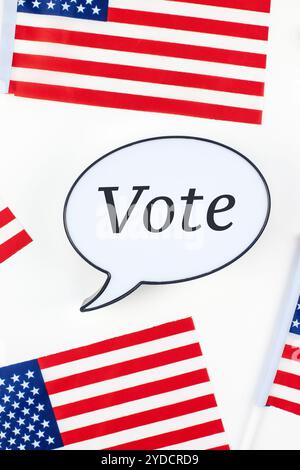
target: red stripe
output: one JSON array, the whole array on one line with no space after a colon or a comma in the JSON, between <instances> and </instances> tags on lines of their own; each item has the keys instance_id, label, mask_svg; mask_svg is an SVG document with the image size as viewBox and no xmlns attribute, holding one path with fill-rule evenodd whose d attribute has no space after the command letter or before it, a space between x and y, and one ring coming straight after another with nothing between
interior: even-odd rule
<instances>
[{"instance_id":1,"label":"red stripe","mask_svg":"<svg viewBox=\"0 0 300 470\"><path fill-rule=\"evenodd\" d=\"M37 55L31 55L15 53L13 57L13 66L17 67L47 70L79 74L84 75L97 76L145 82L206 89L226 92L246 94L250 95L263 96L264 92L264 83L252 81L197 74L164 70L106 63L89 61L69 59Z\"/></svg>"},{"instance_id":2,"label":"red stripe","mask_svg":"<svg viewBox=\"0 0 300 470\"><path fill-rule=\"evenodd\" d=\"M106 408L133 401L168 392L203 383L209 381L209 377L206 369L203 369L156 381L136 386L102 395L53 408L54 414L58 420L63 419L97 410Z\"/></svg>"},{"instance_id":3,"label":"red stripe","mask_svg":"<svg viewBox=\"0 0 300 470\"><path fill-rule=\"evenodd\" d=\"M296 346L289 345L285 345L285 347L282 356L283 358L298 361L300 361L300 348Z\"/></svg>"},{"instance_id":4,"label":"red stripe","mask_svg":"<svg viewBox=\"0 0 300 470\"><path fill-rule=\"evenodd\" d=\"M137 345L182 333L195 330L195 326L191 317L167 323L150 328L109 339L100 342L55 354L44 357L39 359L40 368L43 369L59 365L68 362L70 362L105 353Z\"/></svg>"},{"instance_id":5,"label":"red stripe","mask_svg":"<svg viewBox=\"0 0 300 470\"><path fill-rule=\"evenodd\" d=\"M225 445L223 446L215 447L207 450L213 451L217 451L230 450L230 449L229 445Z\"/></svg>"},{"instance_id":6,"label":"red stripe","mask_svg":"<svg viewBox=\"0 0 300 470\"><path fill-rule=\"evenodd\" d=\"M300 376L287 372L278 370L273 383L282 385L299 390L300 390Z\"/></svg>"},{"instance_id":7,"label":"red stripe","mask_svg":"<svg viewBox=\"0 0 300 470\"><path fill-rule=\"evenodd\" d=\"M270 13L271 0L172 0L186 3L190 3L207 5L219 7L224 7L236 9L246 10L266 13Z\"/></svg>"},{"instance_id":8,"label":"red stripe","mask_svg":"<svg viewBox=\"0 0 300 470\"><path fill-rule=\"evenodd\" d=\"M9 208L6 208L1 211L0 212L0 228L4 227L5 226L14 220L15 220L15 216L14 215Z\"/></svg>"},{"instance_id":9,"label":"red stripe","mask_svg":"<svg viewBox=\"0 0 300 470\"><path fill-rule=\"evenodd\" d=\"M300 415L300 404L291 402L277 397L270 396L267 402L267 406L271 406L276 407L281 409L295 414Z\"/></svg>"},{"instance_id":10,"label":"red stripe","mask_svg":"<svg viewBox=\"0 0 300 470\"><path fill-rule=\"evenodd\" d=\"M209 395L165 406L119 418L91 425L77 429L61 433L62 440L65 446L67 445L126 430L149 424L166 420L207 409L215 407L216 403L214 395ZM220 422L219 429L222 427Z\"/></svg>"},{"instance_id":11,"label":"red stripe","mask_svg":"<svg viewBox=\"0 0 300 470\"><path fill-rule=\"evenodd\" d=\"M17 25L16 30L16 39L34 41L57 43L103 49L138 53L181 58L223 63L260 68L266 68L266 55L262 54L198 46L172 43L150 40L129 38L73 31Z\"/></svg>"},{"instance_id":12,"label":"red stripe","mask_svg":"<svg viewBox=\"0 0 300 470\"><path fill-rule=\"evenodd\" d=\"M159 449L186 442L193 440L202 438L224 432L224 430L221 419L209 422L170 432L147 438L142 439L119 445L109 448L109 450L152 450ZM229 446L223 446L226 448Z\"/></svg>"},{"instance_id":13,"label":"red stripe","mask_svg":"<svg viewBox=\"0 0 300 470\"><path fill-rule=\"evenodd\" d=\"M161 366L197 357L201 355L200 347L198 343L188 345L130 360L91 370L46 382L46 387L49 394L53 394L72 389L120 377Z\"/></svg>"},{"instance_id":14,"label":"red stripe","mask_svg":"<svg viewBox=\"0 0 300 470\"><path fill-rule=\"evenodd\" d=\"M25 230L23 230L5 242L0 245L0 263L4 262L6 260L12 256L26 246L32 242L32 240Z\"/></svg>"},{"instance_id":15,"label":"red stripe","mask_svg":"<svg viewBox=\"0 0 300 470\"><path fill-rule=\"evenodd\" d=\"M260 40L268 40L268 27L264 26L224 21L203 18L199 18L169 14L153 12L131 10L115 8L109 8L108 13L108 21L120 23L172 29L228 36Z\"/></svg>"},{"instance_id":16,"label":"red stripe","mask_svg":"<svg viewBox=\"0 0 300 470\"><path fill-rule=\"evenodd\" d=\"M60 86L11 81L9 92L22 97L50 100L104 107L141 111L154 112L220 120L246 123L253 124L261 124L262 120L262 110L251 109L196 102L136 95L103 91L90 90L78 88L64 87Z\"/></svg>"}]
</instances>

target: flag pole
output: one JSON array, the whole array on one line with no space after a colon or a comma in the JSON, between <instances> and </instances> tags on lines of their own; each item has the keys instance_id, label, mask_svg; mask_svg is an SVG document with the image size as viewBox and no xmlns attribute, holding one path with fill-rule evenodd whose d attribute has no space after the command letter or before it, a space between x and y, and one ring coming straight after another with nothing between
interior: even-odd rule
<instances>
[{"instance_id":1,"label":"flag pole","mask_svg":"<svg viewBox=\"0 0 300 470\"><path fill-rule=\"evenodd\" d=\"M269 348L263 369L262 369L257 389L255 393L255 402L250 412L247 422L246 428L241 440L239 448L242 450L252 450L256 435L262 421L264 413L263 413L278 366L294 314L297 303L300 293L300 239L298 239L297 246L294 257L294 261L288 279L287 287L280 306L277 324L273 334L273 339Z\"/></svg>"}]
</instances>

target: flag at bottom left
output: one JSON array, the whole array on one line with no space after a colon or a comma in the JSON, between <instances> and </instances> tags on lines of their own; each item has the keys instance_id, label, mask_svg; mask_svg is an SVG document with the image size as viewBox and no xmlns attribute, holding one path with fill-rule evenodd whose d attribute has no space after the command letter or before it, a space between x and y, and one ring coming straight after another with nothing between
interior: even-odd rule
<instances>
[{"instance_id":1,"label":"flag at bottom left","mask_svg":"<svg viewBox=\"0 0 300 470\"><path fill-rule=\"evenodd\" d=\"M222 450L229 449L228 443L199 343L192 318L187 318L137 331L89 345L28 361L0 368L0 449L5 450L48 450L62 448L80 450L111 449L118 450L191 449L196 450L207 449Z\"/></svg>"}]
</instances>

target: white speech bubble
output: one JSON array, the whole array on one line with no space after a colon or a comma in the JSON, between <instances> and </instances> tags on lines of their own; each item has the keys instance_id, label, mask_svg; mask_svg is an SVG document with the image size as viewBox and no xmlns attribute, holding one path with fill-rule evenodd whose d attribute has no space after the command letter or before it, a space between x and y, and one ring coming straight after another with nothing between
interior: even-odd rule
<instances>
[{"instance_id":1,"label":"white speech bubble","mask_svg":"<svg viewBox=\"0 0 300 470\"><path fill-rule=\"evenodd\" d=\"M266 226L270 212L270 194L265 179L253 163L236 151L222 144L204 139L189 137L160 137L133 143L113 151L99 159L84 171L73 185L67 197L64 212L64 222L67 235L75 250L93 267L107 274L107 279L100 291L85 301L80 310L87 311L103 307L119 300L133 291L142 284L159 284L181 282L205 276L223 268L232 263L248 251L258 239Z\"/></svg>"}]
</instances>

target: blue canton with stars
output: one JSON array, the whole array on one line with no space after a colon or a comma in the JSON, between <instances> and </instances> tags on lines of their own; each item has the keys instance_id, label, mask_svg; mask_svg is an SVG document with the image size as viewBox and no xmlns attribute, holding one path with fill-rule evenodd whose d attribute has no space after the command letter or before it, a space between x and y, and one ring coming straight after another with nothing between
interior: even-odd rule
<instances>
[{"instance_id":1,"label":"blue canton with stars","mask_svg":"<svg viewBox=\"0 0 300 470\"><path fill-rule=\"evenodd\" d=\"M296 308L293 320L291 325L290 332L294 334L300 335L300 296L296 307Z\"/></svg>"},{"instance_id":2,"label":"blue canton with stars","mask_svg":"<svg viewBox=\"0 0 300 470\"><path fill-rule=\"evenodd\" d=\"M107 21L108 5L108 0L18 0L18 12L36 14L51 15L75 18L94 20L103 21Z\"/></svg>"},{"instance_id":3,"label":"blue canton with stars","mask_svg":"<svg viewBox=\"0 0 300 470\"><path fill-rule=\"evenodd\" d=\"M49 450L63 446L60 434L39 366L37 360L33 360L6 367L0 368L0 450Z\"/></svg>"}]
</instances>

